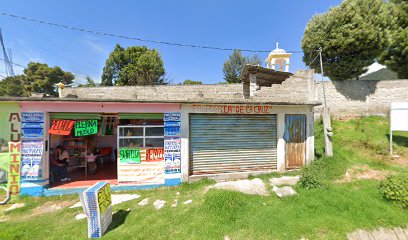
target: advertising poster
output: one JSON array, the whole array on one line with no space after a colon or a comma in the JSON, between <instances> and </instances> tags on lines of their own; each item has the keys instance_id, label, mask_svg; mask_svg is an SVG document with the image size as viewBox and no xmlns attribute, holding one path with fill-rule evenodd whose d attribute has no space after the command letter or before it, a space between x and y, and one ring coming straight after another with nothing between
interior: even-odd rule
<instances>
[{"instance_id":1,"label":"advertising poster","mask_svg":"<svg viewBox=\"0 0 408 240\"><path fill-rule=\"evenodd\" d=\"M121 148L119 152L119 157L121 165L122 164L131 164L140 163L141 159L140 158L140 151L139 149L125 148Z\"/></svg>"},{"instance_id":2,"label":"advertising poster","mask_svg":"<svg viewBox=\"0 0 408 240\"><path fill-rule=\"evenodd\" d=\"M22 138L43 138L44 134L44 113L42 112L22 112L21 115L21 122Z\"/></svg>"},{"instance_id":3,"label":"advertising poster","mask_svg":"<svg viewBox=\"0 0 408 240\"><path fill-rule=\"evenodd\" d=\"M42 177L41 166L41 162L43 153L44 145L44 141L41 139L23 139L21 145L21 179L36 179Z\"/></svg>"},{"instance_id":4,"label":"advertising poster","mask_svg":"<svg viewBox=\"0 0 408 240\"><path fill-rule=\"evenodd\" d=\"M93 135L98 133L98 120L86 120L82 121L79 121L75 123L75 136L84 136Z\"/></svg>"},{"instance_id":5,"label":"advertising poster","mask_svg":"<svg viewBox=\"0 0 408 240\"><path fill-rule=\"evenodd\" d=\"M164 137L165 135L164 143L164 148L165 170L165 174L172 174L181 173L181 139L180 134L181 122L181 113L164 113ZM167 175L170 176L172 175Z\"/></svg>"},{"instance_id":6,"label":"advertising poster","mask_svg":"<svg viewBox=\"0 0 408 240\"><path fill-rule=\"evenodd\" d=\"M65 135L65 136L69 135L75 123L75 121L69 120L63 120L56 119L52 120L51 126L49 130L50 135L51 134L58 135Z\"/></svg>"}]
</instances>

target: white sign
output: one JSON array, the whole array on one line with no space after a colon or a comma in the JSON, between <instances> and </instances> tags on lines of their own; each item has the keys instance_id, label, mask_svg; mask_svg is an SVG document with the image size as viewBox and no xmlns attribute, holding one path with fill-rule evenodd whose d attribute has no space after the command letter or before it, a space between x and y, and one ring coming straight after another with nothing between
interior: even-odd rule
<instances>
[{"instance_id":1,"label":"white sign","mask_svg":"<svg viewBox=\"0 0 408 240\"><path fill-rule=\"evenodd\" d=\"M390 114L391 131L408 131L408 102L393 102L395 103L391 103Z\"/></svg>"},{"instance_id":2,"label":"white sign","mask_svg":"<svg viewBox=\"0 0 408 240\"><path fill-rule=\"evenodd\" d=\"M391 102L390 113L390 154L393 155L393 148L392 144L393 138L393 131L408 131L408 102L393 102L392 104Z\"/></svg>"}]
</instances>

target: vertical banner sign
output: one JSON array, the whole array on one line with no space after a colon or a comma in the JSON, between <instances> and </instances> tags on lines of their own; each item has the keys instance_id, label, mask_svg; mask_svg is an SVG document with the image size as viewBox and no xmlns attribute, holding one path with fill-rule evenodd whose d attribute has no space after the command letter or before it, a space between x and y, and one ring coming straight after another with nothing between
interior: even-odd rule
<instances>
[{"instance_id":1,"label":"vertical banner sign","mask_svg":"<svg viewBox=\"0 0 408 240\"><path fill-rule=\"evenodd\" d=\"M21 154L21 178L29 180L35 180L42 176L41 165L42 156L43 156L44 143L43 139L22 139Z\"/></svg>"},{"instance_id":2,"label":"vertical banner sign","mask_svg":"<svg viewBox=\"0 0 408 240\"><path fill-rule=\"evenodd\" d=\"M174 174L181 173L181 140L180 136L181 116L180 112L173 112L171 113L164 113L164 148L165 170L165 174Z\"/></svg>"},{"instance_id":3,"label":"vertical banner sign","mask_svg":"<svg viewBox=\"0 0 408 240\"><path fill-rule=\"evenodd\" d=\"M22 136L21 145L21 178L27 180L36 180L42 177L41 162L43 154L44 144L44 112L22 112L21 115Z\"/></svg>"},{"instance_id":4,"label":"vertical banner sign","mask_svg":"<svg viewBox=\"0 0 408 240\"><path fill-rule=\"evenodd\" d=\"M84 136L93 135L98 133L98 120L87 120L83 121L79 121L75 123L75 136Z\"/></svg>"},{"instance_id":5,"label":"vertical banner sign","mask_svg":"<svg viewBox=\"0 0 408 240\"><path fill-rule=\"evenodd\" d=\"M109 182L99 182L94 185L90 187L80 194L80 198L82 206L87 217L88 227L88 238L101 238L106 231L112 221L112 212L110 186Z\"/></svg>"}]
</instances>

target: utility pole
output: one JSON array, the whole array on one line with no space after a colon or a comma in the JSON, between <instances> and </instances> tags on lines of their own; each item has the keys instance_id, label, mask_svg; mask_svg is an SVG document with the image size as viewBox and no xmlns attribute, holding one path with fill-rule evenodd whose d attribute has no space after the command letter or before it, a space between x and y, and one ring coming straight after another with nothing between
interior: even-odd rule
<instances>
[{"instance_id":1,"label":"utility pole","mask_svg":"<svg viewBox=\"0 0 408 240\"><path fill-rule=\"evenodd\" d=\"M4 63L6 75L7 77L11 76L15 76L12 63L11 54L11 49L8 49L8 54L5 47L5 46L1 29L0 30L0 46L2 50L3 54Z\"/></svg>"},{"instance_id":2,"label":"utility pole","mask_svg":"<svg viewBox=\"0 0 408 240\"><path fill-rule=\"evenodd\" d=\"M323 72L322 53L322 49L320 46L319 51L320 59L321 75L321 79L323 91L324 104L323 107L323 124L324 130L325 150L325 155L329 157L333 157L333 151L332 142L333 130L331 126L331 121L329 107L328 109L326 98L325 83L323 78L324 70Z\"/></svg>"}]
</instances>

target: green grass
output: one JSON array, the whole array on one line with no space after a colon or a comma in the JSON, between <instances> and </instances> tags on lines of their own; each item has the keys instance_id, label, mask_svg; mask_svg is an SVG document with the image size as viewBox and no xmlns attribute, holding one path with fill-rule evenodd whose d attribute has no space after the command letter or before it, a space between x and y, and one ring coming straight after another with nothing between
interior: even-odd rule
<instances>
[{"instance_id":1,"label":"green grass","mask_svg":"<svg viewBox=\"0 0 408 240\"><path fill-rule=\"evenodd\" d=\"M346 234L359 228L371 229L379 227L408 226L408 210L404 210L400 205L385 201L379 188L379 182L374 180L358 180L344 184L335 183L335 180L341 178L347 169L356 164L365 164L374 169L393 171L397 173L407 173L407 167L394 165L387 153L388 142L387 135L388 119L371 117L344 122L337 121L333 123L334 133L334 158L323 157L323 143L320 123L316 123L316 152L319 156L311 167L316 171L316 175L325 183L325 187L307 190L295 185L298 195L282 199L275 196L255 196L232 192L212 189L205 194L205 188L215 182L206 180L190 184L186 183L176 187L137 191L141 198L114 206L114 211L119 211L114 215L111 230L102 238L109 239L223 239L226 235L233 239L298 239L302 237L310 239L344 239ZM6 217L12 220L0 223L0 239L87 239L87 220L75 220L75 215L81 213L82 209L65 209L54 212L31 216L35 208L49 201L57 203L63 200L74 200L79 198L74 196L34 198L24 198L19 201L27 203L26 207L5 214L4 209L9 206L0 206L0 217ZM395 144L396 153L403 157L407 157L408 136L399 134L400 138ZM166 206L160 210L153 209L152 202L157 199L167 200ZM145 206L136 205L144 197L150 197L150 203ZM179 191L179 204L176 208L169 207L177 195ZM277 173L257 176L266 181L272 176L279 176ZM194 201L188 205L181 204L190 198ZM298 170L286 174L299 174ZM125 211L130 208L130 212Z\"/></svg>"}]
</instances>

